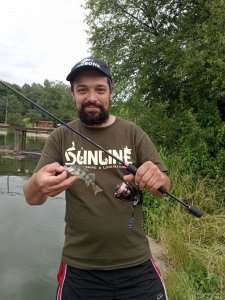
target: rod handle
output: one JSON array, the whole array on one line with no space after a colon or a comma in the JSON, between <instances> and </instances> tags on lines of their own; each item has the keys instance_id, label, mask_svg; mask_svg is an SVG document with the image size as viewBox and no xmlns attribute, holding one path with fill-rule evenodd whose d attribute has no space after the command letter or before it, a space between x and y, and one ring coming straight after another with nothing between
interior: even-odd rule
<instances>
[{"instance_id":1,"label":"rod handle","mask_svg":"<svg viewBox=\"0 0 225 300\"><path fill-rule=\"evenodd\" d=\"M163 194L167 193L167 189L163 186L160 186L158 189L159 192Z\"/></svg>"},{"instance_id":2,"label":"rod handle","mask_svg":"<svg viewBox=\"0 0 225 300\"><path fill-rule=\"evenodd\" d=\"M199 218L202 217L203 213L199 208L191 206L190 204L187 208L189 212L193 214L195 216Z\"/></svg>"},{"instance_id":3,"label":"rod handle","mask_svg":"<svg viewBox=\"0 0 225 300\"><path fill-rule=\"evenodd\" d=\"M126 170L130 173L134 175L136 174L137 170L136 166L132 164L128 164L127 166L126 164Z\"/></svg>"},{"instance_id":4,"label":"rod handle","mask_svg":"<svg viewBox=\"0 0 225 300\"><path fill-rule=\"evenodd\" d=\"M132 164L128 164L126 167L126 170L134 175L136 174L137 170L136 166ZM158 191L162 193L163 194L167 192L166 188L164 186L160 186L158 189Z\"/></svg>"}]
</instances>

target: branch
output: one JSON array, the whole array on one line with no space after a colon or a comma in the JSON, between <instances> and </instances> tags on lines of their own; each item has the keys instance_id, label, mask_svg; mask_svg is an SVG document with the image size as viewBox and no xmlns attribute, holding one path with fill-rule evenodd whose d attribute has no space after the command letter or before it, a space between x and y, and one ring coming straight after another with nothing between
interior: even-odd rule
<instances>
[{"instance_id":1,"label":"branch","mask_svg":"<svg viewBox=\"0 0 225 300\"><path fill-rule=\"evenodd\" d=\"M138 18L127 11L120 5L116 2L114 1L111 2L126 14L129 15L129 16L137 21L148 28L148 29L152 29L149 25Z\"/></svg>"}]
</instances>

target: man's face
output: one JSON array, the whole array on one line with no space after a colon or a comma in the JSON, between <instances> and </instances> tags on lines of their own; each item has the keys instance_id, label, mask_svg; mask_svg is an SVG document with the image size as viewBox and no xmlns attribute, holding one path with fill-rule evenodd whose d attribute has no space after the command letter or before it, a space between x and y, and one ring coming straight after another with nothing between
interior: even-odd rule
<instances>
[{"instance_id":1,"label":"man's face","mask_svg":"<svg viewBox=\"0 0 225 300\"><path fill-rule=\"evenodd\" d=\"M72 93L78 112L79 117L83 123L90 126L93 125L97 125L105 123L108 119L109 115L109 111L110 101L112 97L112 92L109 87L107 77L100 72L92 70L88 70L83 72L76 77L73 83Z\"/></svg>"}]
</instances>

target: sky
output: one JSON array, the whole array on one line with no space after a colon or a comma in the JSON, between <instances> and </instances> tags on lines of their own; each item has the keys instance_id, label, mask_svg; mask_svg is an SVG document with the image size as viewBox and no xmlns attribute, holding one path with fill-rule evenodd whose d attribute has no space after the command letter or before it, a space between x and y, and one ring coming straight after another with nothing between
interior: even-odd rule
<instances>
[{"instance_id":1,"label":"sky","mask_svg":"<svg viewBox=\"0 0 225 300\"><path fill-rule=\"evenodd\" d=\"M86 2L83 0L40 0L36 1L28 0L1 0L0 11L0 80L17 84L21 86L26 83L32 84L33 82L43 84L45 79L52 81L60 81L68 83L65 79L73 66L82 59L90 55L86 32L87 26L84 21L84 8L80 6Z\"/></svg>"}]
</instances>

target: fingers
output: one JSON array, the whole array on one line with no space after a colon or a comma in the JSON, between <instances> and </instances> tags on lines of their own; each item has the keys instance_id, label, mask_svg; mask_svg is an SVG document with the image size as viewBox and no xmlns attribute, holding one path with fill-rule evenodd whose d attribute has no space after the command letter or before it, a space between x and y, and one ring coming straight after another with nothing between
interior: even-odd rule
<instances>
[{"instance_id":1,"label":"fingers","mask_svg":"<svg viewBox=\"0 0 225 300\"><path fill-rule=\"evenodd\" d=\"M50 185L59 185L62 181L66 180L67 176L67 171L63 170L65 171L62 171L62 172L58 174L58 172L54 173L45 174L43 175L43 179L45 179L46 181L43 180L44 186L45 184Z\"/></svg>"},{"instance_id":2,"label":"fingers","mask_svg":"<svg viewBox=\"0 0 225 300\"><path fill-rule=\"evenodd\" d=\"M42 168L35 174L36 178L37 185L38 185L43 194L50 196L54 196L60 193L66 189L70 186L77 180L81 177L76 175L68 177L68 174L64 167L62 166L58 163L53 163L48 165L47 165Z\"/></svg>"},{"instance_id":3,"label":"fingers","mask_svg":"<svg viewBox=\"0 0 225 300\"><path fill-rule=\"evenodd\" d=\"M125 181L130 181L134 180L135 184L142 190L146 188L150 191L155 194L159 187L163 185L166 181L166 177L164 173L160 171L160 169L155 164L150 161L148 161L144 163L137 169L135 176L131 174L123 176Z\"/></svg>"},{"instance_id":4,"label":"fingers","mask_svg":"<svg viewBox=\"0 0 225 300\"><path fill-rule=\"evenodd\" d=\"M124 181L132 181L133 180L135 176L133 174L130 174L126 175L123 177Z\"/></svg>"},{"instance_id":5,"label":"fingers","mask_svg":"<svg viewBox=\"0 0 225 300\"><path fill-rule=\"evenodd\" d=\"M162 173L156 165L151 162L146 162L138 169L136 174L135 177L135 182L139 187L141 189L147 188L151 190L152 189L157 190L162 184L163 175Z\"/></svg>"},{"instance_id":6,"label":"fingers","mask_svg":"<svg viewBox=\"0 0 225 300\"><path fill-rule=\"evenodd\" d=\"M76 175L75 175L68 178L59 184L57 185L52 186L48 186L46 189L46 194L49 196L53 197L59 194L71 186L76 180L80 179L80 177Z\"/></svg>"},{"instance_id":7,"label":"fingers","mask_svg":"<svg viewBox=\"0 0 225 300\"><path fill-rule=\"evenodd\" d=\"M45 170L43 171L54 174L56 173L60 173L64 170L65 170L63 166L62 166L57 162L50 164L44 166L41 170Z\"/></svg>"}]
</instances>

